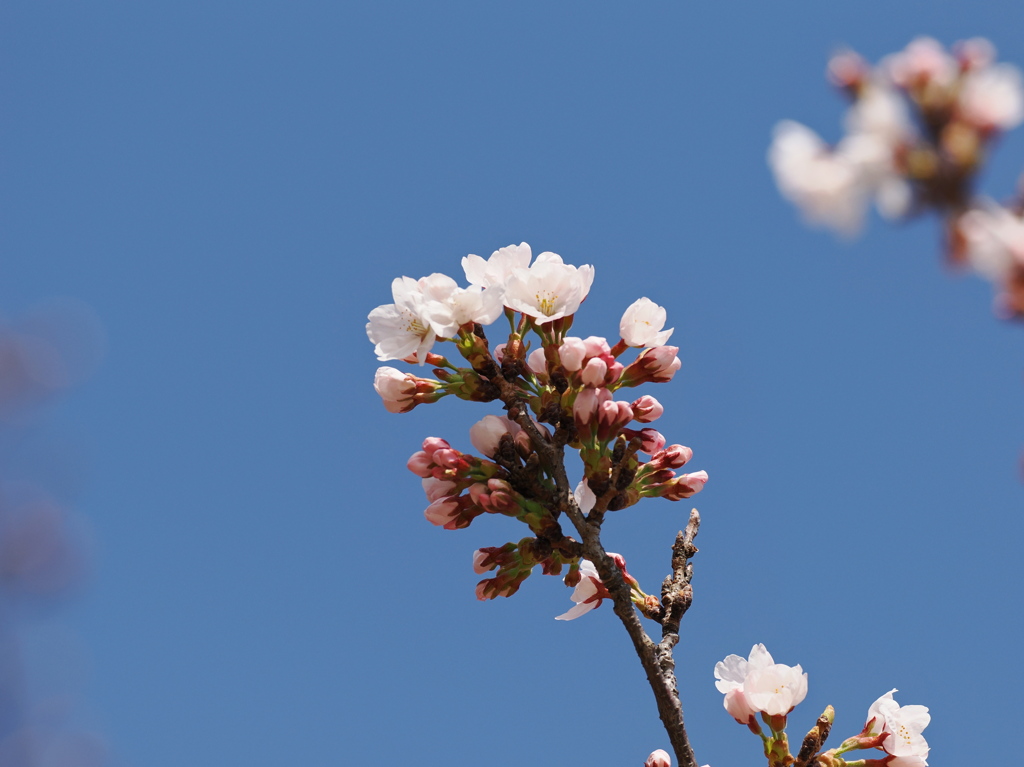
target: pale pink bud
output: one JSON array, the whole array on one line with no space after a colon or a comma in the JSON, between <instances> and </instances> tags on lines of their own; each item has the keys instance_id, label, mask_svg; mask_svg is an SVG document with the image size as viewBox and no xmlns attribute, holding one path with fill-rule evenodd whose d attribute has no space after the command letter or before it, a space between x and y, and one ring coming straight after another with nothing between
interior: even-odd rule
<instances>
[{"instance_id":1,"label":"pale pink bud","mask_svg":"<svg viewBox=\"0 0 1024 767\"><path fill-rule=\"evenodd\" d=\"M487 484L478 482L469 486L468 490L468 494L474 504L479 504L482 497L489 493L489 489Z\"/></svg>"},{"instance_id":2,"label":"pale pink bud","mask_svg":"<svg viewBox=\"0 0 1024 767\"><path fill-rule=\"evenodd\" d=\"M454 469L459 468L462 464L462 454L456 450L448 448L440 448L435 451L431 457L434 463L439 466L448 469Z\"/></svg>"},{"instance_id":3,"label":"pale pink bud","mask_svg":"<svg viewBox=\"0 0 1024 767\"><path fill-rule=\"evenodd\" d=\"M645 366L653 382L668 382L680 368L681 363L677 356L679 347L669 346L652 347L641 355L645 360Z\"/></svg>"},{"instance_id":4,"label":"pale pink bud","mask_svg":"<svg viewBox=\"0 0 1024 767\"><path fill-rule=\"evenodd\" d=\"M620 322L620 334L624 343L632 347L650 347L666 344L674 329L663 330L667 315L665 309L645 297L639 299L627 308Z\"/></svg>"},{"instance_id":5,"label":"pale pink bud","mask_svg":"<svg viewBox=\"0 0 1024 767\"><path fill-rule=\"evenodd\" d=\"M583 361L586 356L586 347L582 339L575 337L566 337L559 348L559 356L562 366L568 371L572 372L580 370L582 367Z\"/></svg>"},{"instance_id":6,"label":"pale pink bud","mask_svg":"<svg viewBox=\"0 0 1024 767\"><path fill-rule=\"evenodd\" d=\"M682 445L674 444L653 455L651 461L646 465L654 469L676 469L681 467L687 463L692 457L693 452L690 448Z\"/></svg>"},{"instance_id":7,"label":"pale pink bud","mask_svg":"<svg viewBox=\"0 0 1024 767\"><path fill-rule=\"evenodd\" d=\"M487 585L491 583L491 579L485 579L478 583L475 589L475 596L480 601L487 601L488 597L486 594Z\"/></svg>"},{"instance_id":8,"label":"pale pink bud","mask_svg":"<svg viewBox=\"0 0 1024 767\"><path fill-rule=\"evenodd\" d=\"M450 449L450 445L445 439L434 437L427 437L421 446L428 456L432 457L435 451L439 449Z\"/></svg>"},{"instance_id":9,"label":"pale pink bud","mask_svg":"<svg viewBox=\"0 0 1024 767\"><path fill-rule=\"evenodd\" d=\"M591 387L599 387L604 385L608 367L606 363L600 358L595 357L590 359L584 367L581 374L584 384Z\"/></svg>"},{"instance_id":10,"label":"pale pink bud","mask_svg":"<svg viewBox=\"0 0 1024 767\"><path fill-rule=\"evenodd\" d=\"M503 362L504 354L507 344L506 343L501 343L492 348L491 352L492 356L499 365Z\"/></svg>"},{"instance_id":11,"label":"pale pink bud","mask_svg":"<svg viewBox=\"0 0 1024 767\"><path fill-rule=\"evenodd\" d=\"M501 437L509 432L509 422L507 418L493 415L487 415L470 428L469 433L471 443L481 454L490 458L495 456Z\"/></svg>"},{"instance_id":12,"label":"pale pink bud","mask_svg":"<svg viewBox=\"0 0 1024 767\"><path fill-rule=\"evenodd\" d=\"M865 81L871 69L861 56L852 50L843 50L833 56L829 61L827 72L829 80L836 86L846 88L855 88Z\"/></svg>"},{"instance_id":13,"label":"pale pink bud","mask_svg":"<svg viewBox=\"0 0 1024 767\"><path fill-rule=\"evenodd\" d=\"M383 366L378 369L375 375L374 388L381 397L387 412L397 413L406 412L414 406L413 396L416 392L416 378L391 367Z\"/></svg>"},{"instance_id":14,"label":"pale pink bud","mask_svg":"<svg viewBox=\"0 0 1024 767\"><path fill-rule=\"evenodd\" d=\"M725 694L724 705L728 713L740 724L748 724L759 712L750 705L743 692L742 688L738 688L729 691Z\"/></svg>"},{"instance_id":15,"label":"pale pink bud","mask_svg":"<svg viewBox=\"0 0 1024 767\"><path fill-rule=\"evenodd\" d=\"M672 767L671 759L668 753L661 749L658 749L650 754L645 763L644 767Z\"/></svg>"},{"instance_id":16,"label":"pale pink bud","mask_svg":"<svg viewBox=\"0 0 1024 767\"><path fill-rule=\"evenodd\" d=\"M601 403L598 409L598 422L599 432L609 438L632 420L632 410L626 402L606 401Z\"/></svg>"},{"instance_id":17,"label":"pale pink bud","mask_svg":"<svg viewBox=\"0 0 1024 767\"><path fill-rule=\"evenodd\" d=\"M494 568L494 563L489 566L485 564L488 559L488 553L481 549L479 549L473 552L473 568L475 573L482 574Z\"/></svg>"},{"instance_id":18,"label":"pale pink bud","mask_svg":"<svg viewBox=\"0 0 1024 767\"><path fill-rule=\"evenodd\" d=\"M666 441L665 437L659 432L651 428L640 429L639 434L642 440L640 450L646 454L653 455L664 448Z\"/></svg>"},{"instance_id":19,"label":"pale pink bud","mask_svg":"<svg viewBox=\"0 0 1024 767\"><path fill-rule=\"evenodd\" d=\"M425 451L418 451L411 456L407 462L407 468L413 473L421 477L426 478L431 476L431 469L433 462Z\"/></svg>"},{"instance_id":20,"label":"pale pink bud","mask_svg":"<svg viewBox=\"0 0 1024 767\"><path fill-rule=\"evenodd\" d=\"M422 479L422 486L429 501L434 502L443 497L452 495L457 483L447 480L442 480L429 476Z\"/></svg>"},{"instance_id":21,"label":"pale pink bud","mask_svg":"<svg viewBox=\"0 0 1024 767\"><path fill-rule=\"evenodd\" d=\"M542 376L547 375L547 365L544 348L539 348L530 353L527 359L527 364L530 369L535 375Z\"/></svg>"},{"instance_id":22,"label":"pale pink bud","mask_svg":"<svg viewBox=\"0 0 1024 767\"><path fill-rule=\"evenodd\" d=\"M701 491L708 479L708 475L706 471L702 470L691 474L680 475L667 484L667 490L663 496L666 499L674 501L690 497L695 494Z\"/></svg>"},{"instance_id":23,"label":"pale pink bud","mask_svg":"<svg viewBox=\"0 0 1024 767\"><path fill-rule=\"evenodd\" d=\"M664 410L663 406L653 397L649 395L644 395L631 403L634 419L641 423L649 423L655 421L663 414Z\"/></svg>"},{"instance_id":24,"label":"pale pink bud","mask_svg":"<svg viewBox=\"0 0 1024 767\"><path fill-rule=\"evenodd\" d=\"M424 513L427 520L432 524L438 526L444 526L451 522L457 517L459 509L458 500L454 497L449 496L440 498L429 505Z\"/></svg>"},{"instance_id":25,"label":"pale pink bud","mask_svg":"<svg viewBox=\"0 0 1024 767\"><path fill-rule=\"evenodd\" d=\"M953 49L962 69L966 71L981 69L990 65L995 59L996 51L994 46L988 39L977 37L955 43Z\"/></svg>"},{"instance_id":26,"label":"pale pink bud","mask_svg":"<svg viewBox=\"0 0 1024 767\"><path fill-rule=\"evenodd\" d=\"M601 337L591 336L583 340L587 357L595 357L605 355L611 355L611 349L605 338Z\"/></svg>"},{"instance_id":27,"label":"pale pink bud","mask_svg":"<svg viewBox=\"0 0 1024 767\"><path fill-rule=\"evenodd\" d=\"M586 388L577 395L573 410L575 419L578 424L586 425L589 421L595 417L601 404L612 399L612 393L606 388Z\"/></svg>"}]
</instances>

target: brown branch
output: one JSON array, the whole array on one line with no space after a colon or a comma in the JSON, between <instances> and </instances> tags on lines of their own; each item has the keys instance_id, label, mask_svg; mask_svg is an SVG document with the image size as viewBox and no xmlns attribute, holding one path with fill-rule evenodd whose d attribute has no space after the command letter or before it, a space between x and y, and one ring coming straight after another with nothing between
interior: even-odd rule
<instances>
[{"instance_id":1,"label":"brown branch","mask_svg":"<svg viewBox=\"0 0 1024 767\"><path fill-rule=\"evenodd\" d=\"M673 549L673 574L669 580L682 584L666 603L666 617L675 621L671 634L674 640L655 644L644 629L631 598L631 590L625 582L621 572L604 549L600 539L600 524L597 519L588 520L575 501L564 465L564 441L550 439L540 431L530 414L518 388L501 374L493 375L509 414L529 436L535 451L555 481L558 510L565 513L583 539L583 556L593 563L613 602L613 609L627 631L642 665L654 695L659 713L680 767L698 767L687 736L675 677L672 650L676 642L679 622L693 596L689 586L692 569L687 560L697 551L692 544L699 522L699 515L692 511L686 534L681 532Z\"/></svg>"}]
</instances>

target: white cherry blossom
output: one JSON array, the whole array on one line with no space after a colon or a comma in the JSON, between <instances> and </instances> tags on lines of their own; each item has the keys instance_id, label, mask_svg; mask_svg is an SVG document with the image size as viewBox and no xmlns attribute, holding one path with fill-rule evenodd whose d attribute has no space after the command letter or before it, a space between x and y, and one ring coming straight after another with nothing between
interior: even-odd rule
<instances>
[{"instance_id":1,"label":"white cherry blossom","mask_svg":"<svg viewBox=\"0 0 1024 767\"><path fill-rule=\"evenodd\" d=\"M775 129L768 156L768 160L780 192L798 207L808 223L828 227L846 235L854 235L861 228L869 197L864 178L857 164L841 153L832 151L815 132L801 124L788 120L779 123Z\"/></svg>"},{"instance_id":2,"label":"white cherry blossom","mask_svg":"<svg viewBox=\"0 0 1024 767\"><path fill-rule=\"evenodd\" d=\"M981 207L972 209L961 217L958 223L959 232L964 241L966 258L973 268L983 276L996 283L1001 283L1015 265L1024 265L1024 219L996 203L990 202Z\"/></svg>"},{"instance_id":3,"label":"white cherry blossom","mask_svg":"<svg viewBox=\"0 0 1024 767\"><path fill-rule=\"evenodd\" d=\"M532 256L531 247L524 242L519 245L510 245L494 251L488 259L472 254L463 258L462 263L467 279L471 285L475 285L487 288L498 288L503 290L508 279L515 270L528 268Z\"/></svg>"},{"instance_id":4,"label":"white cherry blossom","mask_svg":"<svg viewBox=\"0 0 1024 767\"><path fill-rule=\"evenodd\" d=\"M607 591L603 585L592 562L582 559L579 571L581 578L570 598L577 604L563 615L556 616L555 620L573 620L598 607L603 599L607 597Z\"/></svg>"},{"instance_id":5,"label":"white cherry blossom","mask_svg":"<svg viewBox=\"0 0 1024 767\"><path fill-rule=\"evenodd\" d=\"M918 757L925 766L929 750L927 742L921 733L929 725L930 717L927 707L919 705L900 706L893 698L893 694L898 690L893 689L875 701L869 709L867 730L874 735L889 733L888 737L883 740L882 747L885 752L896 757L907 758Z\"/></svg>"},{"instance_id":6,"label":"white cherry blossom","mask_svg":"<svg viewBox=\"0 0 1024 767\"><path fill-rule=\"evenodd\" d=\"M399 413L411 408L416 386L414 378L392 367L382 366L375 373L374 388L381 397L388 412Z\"/></svg>"},{"instance_id":7,"label":"white cherry blossom","mask_svg":"<svg viewBox=\"0 0 1024 767\"><path fill-rule=\"evenodd\" d=\"M534 318L541 324L574 314L588 294L594 277L594 267L587 264L578 268L564 263L559 255L547 251L538 255L533 264L528 268L515 269L507 279L505 291L505 306Z\"/></svg>"},{"instance_id":8,"label":"white cherry blossom","mask_svg":"<svg viewBox=\"0 0 1024 767\"><path fill-rule=\"evenodd\" d=\"M792 667L782 664L776 664L763 644L754 645L747 660L735 655L728 656L715 667L716 688L725 694L724 707L738 722L746 724L758 711L773 716L786 715L807 695L807 676L799 665Z\"/></svg>"},{"instance_id":9,"label":"white cherry blossom","mask_svg":"<svg viewBox=\"0 0 1024 767\"><path fill-rule=\"evenodd\" d=\"M422 365L427 354L438 337L449 337L457 331L458 325L446 300L457 286L450 278L435 274L417 281L407 277L396 278L392 284L393 304L379 306L370 312L366 329L369 338L376 346L375 351L379 361L395 360L415 356Z\"/></svg>"},{"instance_id":10,"label":"white cherry blossom","mask_svg":"<svg viewBox=\"0 0 1024 767\"><path fill-rule=\"evenodd\" d=\"M633 347L647 347L660 346L666 344L674 329L663 330L667 317L666 310L646 297L642 297L629 306L620 320L620 336L627 345Z\"/></svg>"},{"instance_id":11,"label":"white cherry blossom","mask_svg":"<svg viewBox=\"0 0 1024 767\"><path fill-rule=\"evenodd\" d=\"M1018 126L1024 119L1024 87L1020 70L1011 64L1003 63L979 69L968 73L964 78L958 96L958 106L960 114L965 120L982 130L1007 130Z\"/></svg>"}]
</instances>

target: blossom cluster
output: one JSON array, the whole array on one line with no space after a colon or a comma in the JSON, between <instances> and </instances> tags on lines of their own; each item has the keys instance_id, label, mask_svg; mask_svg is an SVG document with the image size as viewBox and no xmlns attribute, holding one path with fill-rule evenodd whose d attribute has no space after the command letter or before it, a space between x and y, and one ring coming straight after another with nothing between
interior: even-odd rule
<instances>
[{"instance_id":1,"label":"blossom cluster","mask_svg":"<svg viewBox=\"0 0 1024 767\"><path fill-rule=\"evenodd\" d=\"M477 550L472 559L476 573L495 572L476 587L480 600L512 595L538 564L546 574L558 574L566 564L576 606L560 618L569 619L595 608L607 593L591 563L583 559L581 543L562 531L560 518L569 503L591 520L631 506L645 496L681 500L702 490L707 472L678 473L693 455L689 447L671 443L649 424L661 417L665 408L651 395L617 400L620 392L643 384L669 382L681 366L677 347L666 345L674 330L665 328L667 311L646 297L636 301L620 316L618 341L568 335L576 313L588 295L594 278L593 265L573 266L549 251L534 258L525 242L495 250L488 259L471 254L461 261L469 286L461 288L453 278L437 273L418 279L400 277L392 283L393 302L370 311L366 328L379 360L433 366L433 379L382 366L375 375L375 387L389 412L406 412L449 396L477 402L502 401L506 415L487 415L470 429L469 440L479 455L460 452L444 439L429 437L407 465L421 479L429 504L424 514L429 522L446 529L464 528L484 512L514 517L528 526L531 534L520 541ZM575 498L559 490L550 456L565 447L579 451L585 469ZM656 611L658 599L644 594L616 559L641 611ZM483 328L504 317L509 326L493 347ZM437 343L451 343L467 365L456 365L435 351ZM631 361L624 356L631 349L638 350Z\"/></svg>"},{"instance_id":2,"label":"blossom cluster","mask_svg":"<svg viewBox=\"0 0 1024 767\"><path fill-rule=\"evenodd\" d=\"M997 311L1006 316L1024 315L1024 198L1003 205L976 195L975 182L990 149L1000 134L1024 122L1024 78L1017 67L995 61L995 48L981 37L959 42L949 52L935 39L920 37L872 67L854 51L841 51L829 61L828 78L851 99L844 119L845 135L830 147L810 128L789 120L778 123L767 158L781 193L797 206L807 221L851 236L860 229L871 201L886 218L906 218L932 209L943 219L948 257L954 263L965 264L995 283L998 292Z\"/></svg>"},{"instance_id":3,"label":"blossom cluster","mask_svg":"<svg viewBox=\"0 0 1024 767\"><path fill-rule=\"evenodd\" d=\"M762 643L752 648L748 657L730 655L716 665L714 673L718 690L723 693L725 710L738 722L762 737L770 767L788 765L794 762L785 731L789 714L808 694L808 676L801 667L776 663ZM900 706L893 698L894 689L877 699L869 708L865 725L859 734L843 741L839 747L819 754L831 727L833 714L830 706L802 742L797 761L804 764L816 763L833 767L842 767L847 763L840 757L849 751L871 749L882 751L887 756L869 763L897 767L927 767L928 745L922 733L931 720L927 708L919 705ZM761 723L767 725L769 733L763 733Z\"/></svg>"}]
</instances>

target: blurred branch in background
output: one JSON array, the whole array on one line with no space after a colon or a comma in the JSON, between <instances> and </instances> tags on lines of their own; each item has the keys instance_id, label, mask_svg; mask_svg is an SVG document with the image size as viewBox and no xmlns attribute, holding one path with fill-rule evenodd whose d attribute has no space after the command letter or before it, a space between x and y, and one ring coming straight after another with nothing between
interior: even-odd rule
<instances>
[{"instance_id":1,"label":"blurred branch in background","mask_svg":"<svg viewBox=\"0 0 1024 767\"><path fill-rule=\"evenodd\" d=\"M16 324L0 323L0 764L4 767L98 767L108 762L103 740L80 726L70 682L59 648L36 643L33 631L81 588L88 574L88 538L81 522L61 500L60 466L55 466L53 456L39 457L38 442L48 442L43 421L49 405L91 372L101 351L99 326L88 309L71 303L58 303L31 312Z\"/></svg>"},{"instance_id":2,"label":"blurred branch in background","mask_svg":"<svg viewBox=\"0 0 1024 767\"><path fill-rule=\"evenodd\" d=\"M978 195L976 183L1002 133L1024 121L1024 81L1017 66L995 62L996 50L988 40L976 38L956 43L950 53L935 39L921 37L873 67L851 49L836 54L828 64L828 79L848 96L851 103L844 117L845 136L834 146L828 146L812 129L790 120L779 122L767 157L781 193L799 208L806 221L851 236L859 231L872 200L882 215L898 221L934 211L942 222L946 256L951 264L968 266L997 286L996 312L1007 319L1024 317L1024 189L1002 204Z\"/></svg>"}]
</instances>

